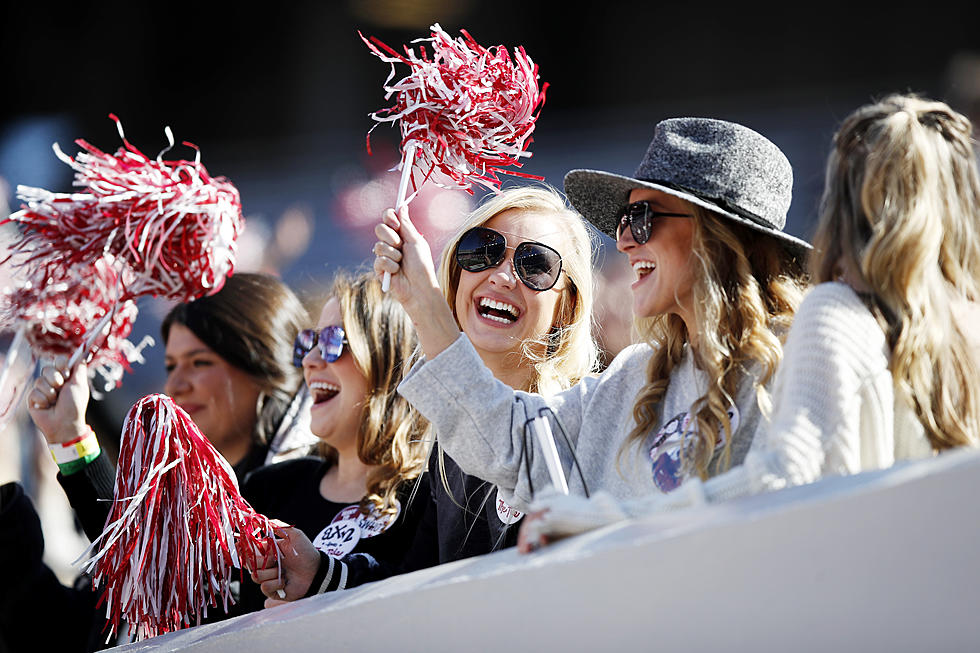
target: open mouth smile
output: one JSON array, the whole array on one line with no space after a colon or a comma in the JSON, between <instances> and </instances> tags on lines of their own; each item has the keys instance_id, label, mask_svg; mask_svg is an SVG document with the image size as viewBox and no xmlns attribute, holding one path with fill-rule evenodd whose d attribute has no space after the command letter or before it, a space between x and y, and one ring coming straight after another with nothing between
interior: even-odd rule
<instances>
[{"instance_id":1,"label":"open mouth smile","mask_svg":"<svg viewBox=\"0 0 980 653\"><path fill-rule=\"evenodd\" d=\"M513 305L508 303L484 297L479 300L477 307L477 311L480 316L487 319L507 325L512 324L518 320L520 316L520 309Z\"/></svg>"},{"instance_id":2,"label":"open mouth smile","mask_svg":"<svg viewBox=\"0 0 980 653\"><path fill-rule=\"evenodd\" d=\"M315 405L323 403L328 401L337 395L340 391L340 387L331 383L323 381L316 381L310 383L308 387L312 398Z\"/></svg>"},{"instance_id":3,"label":"open mouth smile","mask_svg":"<svg viewBox=\"0 0 980 653\"><path fill-rule=\"evenodd\" d=\"M656 269L656 264L649 261L637 261L632 264L632 268L638 280L642 279Z\"/></svg>"}]
</instances>

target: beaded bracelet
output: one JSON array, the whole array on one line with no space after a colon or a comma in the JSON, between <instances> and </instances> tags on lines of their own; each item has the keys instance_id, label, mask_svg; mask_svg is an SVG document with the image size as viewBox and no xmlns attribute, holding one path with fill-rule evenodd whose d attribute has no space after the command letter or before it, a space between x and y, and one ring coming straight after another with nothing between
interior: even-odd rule
<instances>
[{"instance_id":1,"label":"beaded bracelet","mask_svg":"<svg viewBox=\"0 0 980 653\"><path fill-rule=\"evenodd\" d=\"M63 475L70 475L79 471L85 467L98 456L101 450L94 431L86 425L88 432L66 443L57 443L48 445L54 460L58 465Z\"/></svg>"}]
</instances>

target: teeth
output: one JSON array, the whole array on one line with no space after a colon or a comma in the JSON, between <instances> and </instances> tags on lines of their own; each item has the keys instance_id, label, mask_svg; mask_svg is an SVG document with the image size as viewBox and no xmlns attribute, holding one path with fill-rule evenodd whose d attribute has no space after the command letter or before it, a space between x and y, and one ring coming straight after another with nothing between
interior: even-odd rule
<instances>
[{"instance_id":1,"label":"teeth","mask_svg":"<svg viewBox=\"0 0 980 653\"><path fill-rule=\"evenodd\" d=\"M335 393L340 391L340 387L334 384L326 382L320 381L316 381L309 384L309 389L318 391L333 392Z\"/></svg>"},{"instance_id":2,"label":"teeth","mask_svg":"<svg viewBox=\"0 0 980 653\"><path fill-rule=\"evenodd\" d=\"M512 315L516 319L519 314L519 310L516 306L484 297L480 301L480 306L506 312ZM486 315L485 317L489 317L498 321L505 323L510 323L506 319L495 316Z\"/></svg>"},{"instance_id":3,"label":"teeth","mask_svg":"<svg viewBox=\"0 0 980 653\"><path fill-rule=\"evenodd\" d=\"M657 266L655 264L649 261L637 261L632 264L632 269L638 278L643 276L654 270Z\"/></svg>"}]
</instances>

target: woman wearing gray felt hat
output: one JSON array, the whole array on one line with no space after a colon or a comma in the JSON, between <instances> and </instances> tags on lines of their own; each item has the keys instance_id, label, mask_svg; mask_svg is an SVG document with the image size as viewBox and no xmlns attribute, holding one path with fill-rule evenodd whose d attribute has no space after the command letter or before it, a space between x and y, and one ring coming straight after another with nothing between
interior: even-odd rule
<instances>
[{"instance_id":1,"label":"woman wearing gray felt hat","mask_svg":"<svg viewBox=\"0 0 980 653\"><path fill-rule=\"evenodd\" d=\"M657 123L654 137L633 177L586 169L572 170L565 176L565 191L572 205L601 231L614 238L630 194L633 189L652 189L679 198L803 250L809 249L809 244L784 232L787 211L790 206L793 180L791 164L776 145L755 131L735 123L705 118L674 118ZM631 217L631 227L636 228Z\"/></svg>"},{"instance_id":2,"label":"woman wearing gray felt hat","mask_svg":"<svg viewBox=\"0 0 980 653\"><path fill-rule=\"evenodd\" d=\"M734 123L695 118L662 121L636 178L586 171L569 173L566 191L575 208L614 238L635 272L633 307L640 343L624 348L600 375L583 379L572 389L551 397L518 392L494 380L451 318L444 300L432 289L434 274L428 249L405 213L395 218L389 212L377 229L375 272L392 274L392 288L414 321L427 360L403 380L398 390L436 427L442 448L469 474L496 484L503 499L522 512L541 504L533 492L556 483L545 455L537 455L525 432L530 419L552 418L552 432L565 434L576 455L576 467L566 471L569 494L583 496L601 489L620 500L671 492L688 477L708 478L741 463L757 432L764 427L769 388L782 356L782 341L802 297L804 286L799 254L807 245L782 232L791 191L791 169L779 149L760 135ZM514 277L506 264L494 269L501 288Z\"/></svg>"}]
</instances>

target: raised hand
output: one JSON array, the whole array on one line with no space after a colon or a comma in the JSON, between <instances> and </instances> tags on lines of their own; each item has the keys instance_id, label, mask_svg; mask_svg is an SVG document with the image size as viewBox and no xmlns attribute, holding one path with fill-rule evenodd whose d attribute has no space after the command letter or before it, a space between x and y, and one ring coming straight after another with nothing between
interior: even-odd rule
<instances>
[{"instance_id":1,"label":"raised hand","mask_svg":"<svg viewBox=\"0 0 980 653\"><path fill-rule=\"evenodd\" d=\"M71 441L88 432L88 428L85 422L85 414L89 399L89 389L86 365L80 362L72 371L68 369L67 358L62 356L43 366L27 397L28 409L33 420L49 444L63 443Z\"/></svg>"},{"instance_id":2,"label":"raised hand","mask_svg":"<svg viewBox=\"0 0 980 653\"><path fill-rule=\"evenodd\" d=\"M459 328L440 289L428 243L415 227L410 218L407 207L402 206L397 215L393 209L386 210L382 216L382 222L376 226L375 233L378 239L373 250L375 254L374 270L380 276L387 272L391 274L390 291L403 306L415 325L423 350L428 358L432 358L455 341L459 334Z\"/></svg>"},{"instance_id":3,"label":"raised hand","mask_svg":"<svg viewBox=\"0 0 980 653\"><path fill-rule=\"evenodd\" d=\"M410 218L407 206L403 206L397 215L393 209L386 209L382 216L382 222L376 226L375 233L378 239L373 250L376 257L374 265L375 272L380 276L386 271L392 275L390 292L409 310L409 304L422 292L439 288L430 248L426 240L416 229Z\"/></svg>"}]
</instances>

